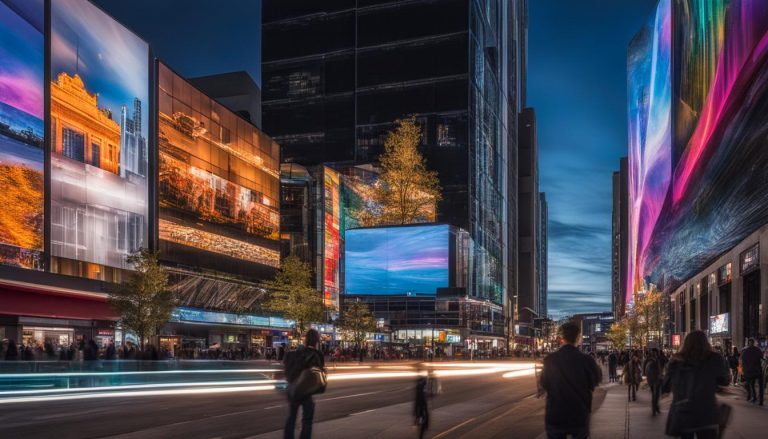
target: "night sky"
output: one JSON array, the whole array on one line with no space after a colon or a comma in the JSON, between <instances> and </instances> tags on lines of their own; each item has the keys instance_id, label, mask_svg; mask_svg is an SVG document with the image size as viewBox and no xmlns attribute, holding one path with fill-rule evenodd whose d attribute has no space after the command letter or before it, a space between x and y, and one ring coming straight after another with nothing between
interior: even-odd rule
<instances>
[{"instance_id":1,"label":"night sky","mask_svg":"<svg viewBox=\"0 0 768 439\"><path fill-rule=\"evenodd\" d=\"M546 192L549 208L549 313L556 316L581 312L611 311L611 239L612 173L618 169L620 157L627 152L626 59L628 43L646 21L653 10L656 0L529 0L530 8L529 34L528 105L535 108L537 119L541 190Z\"/></svg>"},{"instance_id":2,"label":"night sky","mask_svg":"<svg viewBox=\"0 0 768 439\"><path fill-rule=\"evenodd\" d=\"M657 0L530 0L529 38L528 104L536 109L540 155L541 190L546 192L549 205L549 311L554 315L610 310L612 172L618 169L618 159L626 154L627 137L626 84L626 50L631 37L642 28ZM103 7L151 43L157 55L185 77L246 69L260 85L260 2L232 0L187 0L181 8L178 3L153 0L95 0Z\"/></svg>"}]
</instances>

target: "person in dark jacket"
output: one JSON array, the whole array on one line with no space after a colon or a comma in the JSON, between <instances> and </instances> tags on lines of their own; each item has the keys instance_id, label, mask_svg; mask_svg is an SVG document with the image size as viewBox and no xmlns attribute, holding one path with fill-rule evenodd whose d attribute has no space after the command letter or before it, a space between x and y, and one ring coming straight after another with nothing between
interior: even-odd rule
<instances>
[{"instance_id":1,"label":"person in dark jacket","mask_svg":"<svg viewBox=\"0 0 768 439\"><path fill-rule=\"evenodd\" d=\"M633 353L630 359L623 369L623 375L624 381L628 386L628 401L636 401L636 393L639 387L639 385L642 379L642 372L640 362L637 353Z\"/></svg>"},{"instance_id":2,"label":"person in dark jacket","mask_svg":"<svg viewBox=\"0 0 768 439\"><path fill-rule=\"evenodd\" d=\"M18 360L19 354L17 346L14 340L9 340L8 342L8 346L5 355L5 361L14 361Z\"/></svg>"},{"instance_id":3,"label":"person in dark jacket","mask_svg":"<svg viewBox=\"0 0 768 439\"><path fill-rule=\"evenodd\" d=\"M289 382L287 393L289 401L289 415L286 422L284 433L284 439L293 439L295 426L299 407L302 407L302 427L300 439L310 439L312 434L312 428L315 405L311 394L305 397L300 400L296 398L292 387L294 383ZM305 346L299 350L302 356L302 370L316 367L324 369L324 356L319 352L320 334L315 330L310 328L305 337Z\"/></svg>"},{"instance_id":4,"label":"person in dark jacket","mask_svg":"<svg viewBox=\"0 0 768 439\"><path fill-rule=\"evenodd\" d=\"M765 380L763 374L761 361L763 357L763 352L755 344L755 340L751 338L748 341L748 346L741 352L741 359L744 379L746 380L747 398L750 402L757 403L759 400L759 405L763 405L765 386ZM755 394L755 382L757 381L759 393Z\"/></svg>"},{"instance_id":5,"label":"person in dark jacket","mask_svg":"<svg viewBox=\"0 0 768 439\"><path fill-rule=\"evenodd\" d=\"M429 415L427 401L427 393L426 389L428 381L426 377L421 376L417 379L416 390L416 394L414 406L414 414L419 431L419 439L423 439L426 432L429 426Z\"/></svg>"},{"instance_id":6,"label":"person in dark jacket","mask_svg":"<svg viewBox=\"0 0 768 439\"><path fill-rule=\"evenodd\" d=\"M661 382L661 366L660 366L658 350L654 348L650 352L650 354L646 360L643 368L652 396L652 415L660 414L659 401Z\"/></svg>"},{"instance_id":7,"label":"person in dark jacket","mask_svg":"<svg viewBox=\"0 0 768 439\"><path fill-rule=\"evenodd\" d=\"M617 377L618 357L617 353L612 351L609 355L608 358L609 382L617 382Z\"/></svg>"},{"instance_id":8,"label":"person in dark jacket","mask_svg":"<svg viewBox=\"0 0 768 439\"><path fill-rule=\"evenodd\" d=\"M728 356L728 364L731 371L732 379L732 383L734 386L737 385L738 379L738 369L740 358L740 354L738 348L734 346L733 349L732 354Z\"/></svg>"},{"instance_id":9,"label":"person in dark jacket","mask_svg":"<svg viewBox=\"0 0 768 439\"><path fill-rule=\"evenodd\" d=\"M559 350L545 357L543 369L541 375L541 388L547 393L545 418L546 434L549 439L565 438L570 434L576 439L589 438L589 423L592 400L592 393L601 380L601 371L593 358L580 352L575 346L580 336L580 326L571 321L562 325L560 329L563 345Z\"/></svg>"},{"instance_id":10,"label":"person in dark jacket","mask_svg":"<svg viewBox=\"0 0 768 439\"><path fill-rule=\"evenodd\" d=\"M667 365L661 389L665 393L672 392L673 397L666 425L666 435L678 436L684 439L716 439L719 433L718 426L719 414L717 400L715 394L719 386L727 386L730 382L729 372L721 356L713 351L703 331L693 331L687 335L679 352L671 358Z\"/></svg>"}]
</instances>

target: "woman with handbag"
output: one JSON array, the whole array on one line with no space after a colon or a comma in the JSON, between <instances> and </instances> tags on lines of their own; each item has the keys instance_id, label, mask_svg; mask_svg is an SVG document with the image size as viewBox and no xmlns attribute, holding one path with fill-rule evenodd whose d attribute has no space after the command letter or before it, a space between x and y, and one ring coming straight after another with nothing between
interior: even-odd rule
<instances>
[{"instance_id":1,"label":"woman with handbag","mask_svg":"<svg viewBox=\"0 0 768 439\"><path fill-rule=\"evenodd\" d=\"M705 334L701 331L693 331L686 336L681 349L667 364L662 386L662 392L667 393L671 391L673 395L666 426L666 434L687 439L717 439L727 424L730 407L724 404L718 404L715 394L719 387L730 385L730 375L727 367L721 356L712 350Z\"/></svg>"},{"instance_id":2,"label":"woman with handbag","mask_svg":"<svg viewBox=\"0 0 768 439\"><path fill-rule=\"evenodd\" d=\"M295 426L299 407L302 407L302 427L300 439L310 439L312 434L312 427L315 405L311 395L325 392L326 374L324 366L324 358L318 349L320 341L319 333L315 329L310 329L305 336L305 346L286 354L284 359L286 376L288 383L287 394L289 402L289 413L286 423L284 433L284 439L293 439Z\"/></svg>"}]
</instances>

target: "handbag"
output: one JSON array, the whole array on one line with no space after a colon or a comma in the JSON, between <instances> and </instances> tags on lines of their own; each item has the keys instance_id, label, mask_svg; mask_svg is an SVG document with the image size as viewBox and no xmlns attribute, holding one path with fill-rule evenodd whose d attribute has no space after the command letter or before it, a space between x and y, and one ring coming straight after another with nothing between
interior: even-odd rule
<instances>
[{"instance_id":1,"label":"handbag","mask_svg":"<svg viewBox=\"0 0 768 439\"><path fill-rule=\"evenodd\" d=\"M301 401L307 397L316 394L324 393L327 386L327 374L324 369L317 367L312 367L303 370L294 384L293 395L296 401Z\"/></svg>"}]
</instances>

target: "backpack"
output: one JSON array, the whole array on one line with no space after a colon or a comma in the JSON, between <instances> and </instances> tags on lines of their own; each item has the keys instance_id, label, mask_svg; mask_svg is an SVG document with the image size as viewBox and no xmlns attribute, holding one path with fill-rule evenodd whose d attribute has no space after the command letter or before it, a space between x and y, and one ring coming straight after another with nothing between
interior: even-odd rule
<instances>
[{"instance_id":1,"label":"backpack","mask_svg":"<svg viewBox=\"0 0 768 439\"><path fill-rule=\"evenodd\" d=\"M286 352L283 357L284 371L287 383L293 383L300 376L304 368L305 357L304 354L303 349L299 349Z\"/></svg>"}]
</instances>

